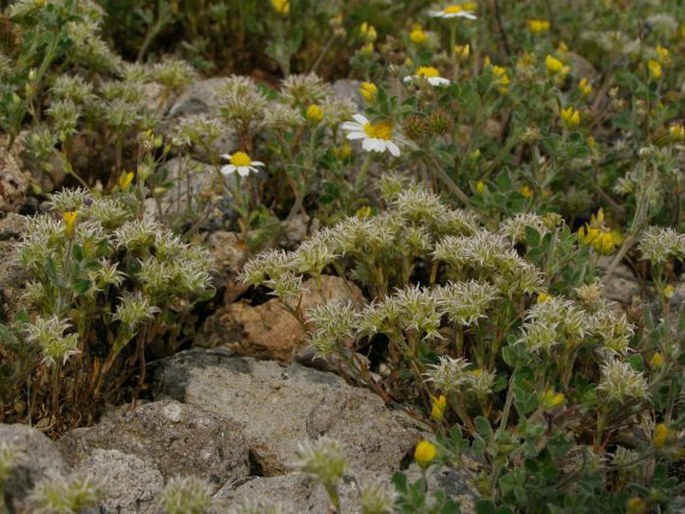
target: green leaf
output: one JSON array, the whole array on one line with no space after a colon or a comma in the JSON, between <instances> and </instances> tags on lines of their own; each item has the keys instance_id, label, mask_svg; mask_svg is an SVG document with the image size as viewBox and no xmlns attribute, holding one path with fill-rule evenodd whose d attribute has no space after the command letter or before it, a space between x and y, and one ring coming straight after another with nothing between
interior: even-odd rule
<instances>
[{"instance_id":1,"label":"green leaf","mask_svg":"<svg viewBox=\"0 0 685 514\"><path fill-rule=\"evenodd\" d=\"M72 284L72 288L77 294L82 295L87 293L90 289L92 285L91 281L86 279L76 279Z\"/></svg>"},{"instance_id":2,"label":"green leaf","mask_svg":"<svg viewBox=\"0 0 685 514\"><path fill-rule=\"evenodd\" d=\"M494 435L492 428L488 419L482 416L477 416L474 421L475 426L477 433L487 441L491 441L493 439Z\"/></svg>"},{"instance_id":3,"label":"green leaf","mask_svg":"<svg viewBox=\"0 0 685 514\"><path fill-rule=\"evenodd\" d=\"M407 477L404 473L400 472L393 473L393 475L391 480L396 489L401 493L406 493L408 489Z\"/></svg>"}]
</instances>

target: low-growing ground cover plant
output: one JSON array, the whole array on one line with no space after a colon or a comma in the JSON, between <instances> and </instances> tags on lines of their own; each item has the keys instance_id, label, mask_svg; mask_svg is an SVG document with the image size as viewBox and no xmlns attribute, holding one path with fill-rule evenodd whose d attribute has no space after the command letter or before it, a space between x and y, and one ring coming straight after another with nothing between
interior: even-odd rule
<instances>
[{"instance_id":1,"label":"low-growing ground cover plant","mask_svg":"<svg viewBox=\"0 0 685 514\"><path fill-rule=\"evenodd\" d=\"M319 356L340 363L340 372L418 418L436 435L417 445L415 459L425 475L415 484L398 474L395 495L374 483L359 492L365 512L455 512L458 507L440 492L428 499L425 476L437 462L457 467L466 452L479 458L477 512L589 512L599 503L606 512L665 512L684 487L676 469L682 462L684 316L678 290L685 257L683 167L685 156L684 93L685 7L676 0L532 2L312 2L304 0L196 3L169 1L122 10L118 2L71 0L23 0L0 3L0 119L7 151L23 146L22 159L32 174L32 193L51 202L49 210L30 220L18 251L30 279L24 312L0 327L2 420L26 420L53 434L95 421L102 403L131 397L145 387L145 358L171 351L193 331L183 320L195 304L211 296L209 255L193 241L213 223L236 232L254 254L241 273L245 283L275 295L302 324ZM190 64L167 55L176 50L200 69L220 70L226 77L216 91L217 111L170 122L164 118L173 98L199 75ZM345 466L336 442L324 440L302 448L299 467L322 483L334 508L345 510L336 490ZM332 273L361 288L368 302L364 307L333 303L302 312L303 280ZM604 289L625 265L640 285L641 296L620 304L608 300ZM324 227L296 248L282 237L289 223L315 217ZM180 480L165 493L165 509L171 512L186 489L199 491L193 510L206 508L201 486ZM345 94L320 77L335 79L343 72L354 79ZM192 189L197 174L209 174L200 189ZM216 148L228 134L231 147Z\"/></svg>"}]
</instances>

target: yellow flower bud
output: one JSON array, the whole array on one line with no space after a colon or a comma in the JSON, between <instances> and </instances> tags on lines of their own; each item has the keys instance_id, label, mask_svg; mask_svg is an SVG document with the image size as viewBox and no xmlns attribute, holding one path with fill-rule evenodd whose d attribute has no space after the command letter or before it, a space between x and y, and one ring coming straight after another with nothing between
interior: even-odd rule
<instances>
[{"instance_id":1,"label":"yellow flower bud","mask_svg":"<svg viewBox=\"0 0 685 514\"><path fill-rule=\"evenodd\" d=\"M647 511L647 506L644 500L638 497L631 497L626 503L626 514L645 514Z\"/></svg>"},{"instance_id":2,"label":"yellow flower bud","mask_svg":"<svg viewBox=\"0 0 685 514\"><path fill-rule=\"evenodd\" d=\"M532 19L527 22L528 27L529 31L535 34L548 31L550 28L550 22L546 20L540 20Z\"/></svg>"},{"instance_id":3,"label":"yellow flower bud","mask_svg":"<svg viewBox=\"0 0 685 514\"><path fill-rule=\"evenodd\" d=\"M290 9L290 5L289 0L271 0L271 4L274 10L279 14L283 16L288 16Z\"/></svg>"},{"instance_id":4,"label":"yellow flower bud","mask_svg":"<svg viewBox=\"0 0 685 514\"><path fill-rule=\"evenodd\" d=\"M441 394L437 398L432 396L431 397L432 408L431 409L431 418L437 422L441 422L444 416L446 409L447 405L447 401L446 396Z\"/></svg>"},{"instance_id":5,"label":"yellow flower bud","mask_svg":"<svg viewBox=\"0 0 685 514\"><path fill-rule=\"evenodd\" d=\"M581 119L579 111L572 106L568 106L567 108L561 110L560 116L564 124L568 129L577 127L580 123Z\"/></svg>"},{"instance_id":6,"label":"yellow flower bud","mask_svg":"<svg viewBox=\"0 0 685 514\"><path fill-rule=\"evenodd\" d=\"M482 181L478 181L475 186L476 192L480 194L481 194L485 191L486 187L485 183Z\"/></svg>"},{"instance_id":7,"label":"yellow flower bud","mask_svg":"<svg viewBox=\"0 0 685 514\"><path fill-rule=\"evenodd\" d=\"M420 27L417 27L412 29L409 36L412 43L418 45L423 44L427 40L428 36Z\"/></svg>"},{"instance_id":8,"label":"yellow flower bud","mask_svg":"<svg viewBox=\"0 0 685 514\"><path fill-rule=\"evenodd\" d=\"M360 27L360 34L363 36L367 43L370 43L376 40L377 35L376 28L364 21Z\"/></svg>"},{"instance_id":9,"label":"yellow flower bud","mask_svg":"<svg viewBox=\"0 0 685 514\"><path fill-rule=\"evenodd\" d=\"M548 410L561 406L565 400L565 395L562 393L557 393L552 389L548 389L541 395L540 402L543 407Z\"/></svg>"},{"instance_id":10,"label":"yellow flower bud","mask_svg":"<svg viewBox=\"0 0 685 514\"><path fill-rule=\"evenodd\" d=\"M523 185L519 190L519 191L524 198L530 198L534 195L533 190L527 185Z\"/></svg>"},{"instance_id":11,"label":"yellow flower bud","mask_svg":"<svg viewBox=\"0 0 685 514\"><path fill-rule=\"evenodd\" d=\"M583 96L587 96L591 94L592 92L592 87L588 79L587 78L583 78L580 82L578 86L578 88Z\"/></svg>"},{"instance_id":12,"label":"yellow flower bud","mask_svg":"<svg viewBox=\"0 0 685 514\"><path fill-rule=\"evenodd\" d=\"M550 74L557 74L563 71L565 66L563 62L557 58L553 56L548 54L545 59L546 68Z\"/></svg>"},{"instance_id":13,"label":"yellow flower bud","mask_svg":"<svg viewBox=\"0 0 685 514\"><path fill-rule=\"evenodd\" d=\"M65 225L65 230L64 230L66 237L70 239L73 237L74 233L75 224L78 214L76 211L69 211L64 213L62 217Z\"/></svg>"},{"instance_id":14,"label":"yellow flower bud","mask_svg":"<svg viewBox=\"0 0 685 514\"><path fill-rule=\"evenodd\" d=\"M376 99L377 93L377 87L374 83L370 82L362 82L359 87L359 92L364 99L367 103L371 102Z\"/></svg>"},{"instance_id":15,"label":"yellow flower bud","mask_svg":"<svg viewBox=\"0 0 685 514\"><path fill-rule=\"evenodd\" d=\"M134 177L134 172L123 172L118 178L117 183L119 187L122 191L126 191L131 183Z\"/></svg>"},{"instance_id":16,"label":"yellow flower bud","mask_svg":"<svg viewBox=\"0 0 685 514\"><path fill-rule=\"evenodd\" d=\"M652 357L650 361L650 366L653 368L659 368L663 366L664 362L664 356L660 352L656 352Z\"/></svg>"},{"instance_id":17,"label":"yellow flower bud","mask_svg":"<svg viewBox=\"0 0 685 514\"><path fill-rule=\"evenodd\" d=\"M316 104L312 104L307 107L305 115L307 119L313 122L317 122L317 123L323 119L323 112L320 106Z\"/></svg>"},{"instance_id":18,"label":"yellow flower bud","mask_svg":"<svg viewBox=\"0 0 685 514\"><path fill-rule=\"evenodd\" d=\"M650 77L658 80L662 75L662 67L658 60L649 60L647 64Z\"/></svg>"},{"instance_id":19,"label":"yellow flower bud","mask_svg":"<svg viewBox=\"0 0 685 514\"><path fill-rule=\"evenodd\" d=\"M429 441L423 440L415 447L414 457L418 465L423 469L427 469L431 462L436 458L437 452L435 445Z\"/></svg>"},{"instance_id":20,"label":"yellow flower bud","mask_svg":"<svg viewBox=\"0 0 685 514\"><path fill-rule=\"evenodd\" d=\"M660 449L665 446L670 435L670 431L664 423L660 423L655 426L653 437L653 441L655 448Z\"/></svg>"}]
</instances>

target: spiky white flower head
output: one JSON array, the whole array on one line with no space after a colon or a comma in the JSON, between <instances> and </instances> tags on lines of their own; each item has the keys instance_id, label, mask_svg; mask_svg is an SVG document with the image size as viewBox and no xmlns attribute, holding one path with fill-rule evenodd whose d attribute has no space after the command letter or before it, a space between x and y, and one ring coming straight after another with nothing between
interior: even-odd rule
<instances>
[{"instance_id":1,"label":"spiky white flower head","mask_svg":"<svg viewBox=\"0 0 685 514\"><path fill-rule=\"evenodd\" d=\"M438 9L432 9L427 12L428 16L445 19L464 18L472 20L478 19L471 10L466 9L463 5L455 4L451 4Z\"/></svg>"},{"instance_id":2,"label":"spiky white flower head","mask_svg":"<svg viewBox=\"0 0 685 514\"><path fill-rule=\"evenodd\" d=\"M404 77L404 82L408 84L414 82L420 83L423 81L427 81L430 85L435 87L440 86L447 86L451 83L450 80L440 76L438 69L431 66L420 66L414 75Z\"/></svg>"},{"instance_id":3,"label":"spiky white flower head","mask_svg":"<svg viewBox=\"0 0 685 514\"><path fill-rule=\"evenodd\" d=\"M225 165L221 167L221 173L227 176L236 172L242 177L246 177L252 172L256 173L260 171L256 167L263 167L264 163L257 161L253 161L247 153L240 151L229 154L222 154L221 157L225 159L229 160L229 164Z\"/></svg>"},{"instance_id":4,"label":"spiky white flower head","mask_svg":"<svg viewBox=\"0 0 685 514\"><path fill-rule=\"evenodd\" d=\"M386 120L373 123L361 114L353 114L354 122L349 121L342 124L342 128L348 132L347 139L352 140L362 139L362 148L366 151L371 151L381 153L387 151L396 157L400 155L400 150L397 144L392 140L393 136L393 126L392 122Z\"/></svg>"}]
</instances>

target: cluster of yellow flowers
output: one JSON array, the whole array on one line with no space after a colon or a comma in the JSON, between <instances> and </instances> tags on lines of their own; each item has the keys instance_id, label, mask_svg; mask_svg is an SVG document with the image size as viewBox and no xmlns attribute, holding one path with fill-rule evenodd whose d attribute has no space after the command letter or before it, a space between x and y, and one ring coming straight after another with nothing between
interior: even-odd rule
<instances>
[{"instance_id":1,"label":"cluster of yellow flowers","mask_svg":"<svg viewBox=\"0 0 685 514\"><path fill-rule=\"evenodd\" d=\"M550 27L550 22L546 20L532 19L527 22L529 31L536 34L549 31Z\"/></svg>"},{"instance_id":2,"label":"cluster of yellow flowers","mask_svg":"<svg viewBox=\"0 0 685 514\"><path fill-rule=\"evenodd\" d=\"M273 9L279 14L283 16L287 16L290 11L290 4L289 0L271 0L271 4Z\"/></svg>"},{"instance_id":3,"label":"cluster of yellow flowers","mask_svg":"<svg viewBox=\"0 0 685 514\"><path fill-rule=\"evenodd\" d=\"M603 209L600 208L597 213L592 215L591 220L578 230L578 237L580 242L585 245L590 246L598 253L604 255L608 255L612 253L618 245L622 243L622 238L618 233L610 231L604 223L605 219Z\"/></svg>"}]
</instances>

